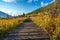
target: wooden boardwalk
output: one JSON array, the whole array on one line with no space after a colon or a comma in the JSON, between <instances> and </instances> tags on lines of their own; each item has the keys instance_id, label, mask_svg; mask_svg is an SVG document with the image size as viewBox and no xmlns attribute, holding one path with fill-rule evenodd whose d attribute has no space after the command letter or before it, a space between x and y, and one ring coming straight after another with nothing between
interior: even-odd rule
<instances>
[{"instance_id":1,"label":"wooden boardwalk","mask_svg":"<svg viewBox=\"0 0 60 40\"><path fill-rule=\"evenodd\" d=\"M40 28L29 19L29 22L27 19L23 24L19 25L18 26L18 27L7 34L3 40L50 40L50 38L48 34L41 28Z\"/></svg>"}]
</instances>

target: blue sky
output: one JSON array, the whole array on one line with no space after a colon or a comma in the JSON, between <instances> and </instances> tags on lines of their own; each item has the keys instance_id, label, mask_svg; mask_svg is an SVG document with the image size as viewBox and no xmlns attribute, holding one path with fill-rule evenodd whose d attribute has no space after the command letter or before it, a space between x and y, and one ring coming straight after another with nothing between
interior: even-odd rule
<instances>
[{"instance_id":1,"label":"blue sky","mask_svg":"<svg viewBox=\"0 0 60 40\"><path fill-rule=\"evenodd\" d=\"M2 11L10 15L14 16L15 14L15 16L20 15L24 12L25 13L32 12L32 11L37 9L38 8L46 6L54 1L52 0L0 0L0 11Z\"/></svg>"}]
</instances>

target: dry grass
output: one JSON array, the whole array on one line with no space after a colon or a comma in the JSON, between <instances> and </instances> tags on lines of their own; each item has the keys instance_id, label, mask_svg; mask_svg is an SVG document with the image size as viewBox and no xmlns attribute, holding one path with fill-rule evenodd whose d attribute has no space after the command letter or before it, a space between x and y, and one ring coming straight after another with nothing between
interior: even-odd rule
<instances>
[{"instance_id":1,"label":"dry grass","mask_svg":"<svg viewBox=\"0 0 60 40\"><path fill-rule=\"evenodd\" d=\"M18 18L6 19L0 19L0 37L4 36L6 33L14 28L16 28L18 24L23 23L23 20L27 19L24 17L20 17L22 18Z\"/></svg>"},{"instance_id":2,"label":"dry grass","mask_svg":"<svg viewBox=\"0 0 60 40\"><path fill-rule=\"evenodd\" d=\"M58 17L52 18L49 13L45 12L44 14L42 13L38 13L38 15L34 17L33 15L31 18L33 22L41 27L43 27L46 31L47 33L51 35L52 37L53 35L52 39L53 37L53 40L57 40L58 37L60 37L60 15L59 17L60 14L58 16Z\"/></svg>"}]
</instances>

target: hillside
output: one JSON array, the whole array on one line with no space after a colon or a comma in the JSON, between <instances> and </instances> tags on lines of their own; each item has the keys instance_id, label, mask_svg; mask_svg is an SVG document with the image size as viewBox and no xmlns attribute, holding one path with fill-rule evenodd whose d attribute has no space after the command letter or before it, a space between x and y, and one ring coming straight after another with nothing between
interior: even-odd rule
<instances>
[{"instance_id":1,"label":"hillside","mask_svg":"<svg viewBox=\"0 0 60 40\"><path fill-rule=\"evenodd\" d=\"M56 0L56 1L51 4L50 4L47 6L40 8L37 9L32 12L28 13L28 15L32 14L36 14L40 12L43 12L41 13L48 11L46 12L50 12L55 11L53 12L58 11L60 12L59 9L60 11L59 5L60 7L60 0ZM56 11L56 9L57 9L57 10Z\"/></svg>"},{"instance_id":2,"label":"hillside","mask_svg":"<svg viewBox=\"0 0 60 40\"><path fill-rule=\"evenodd\" d=\"M51 40L60 40L60 0L56 0L55 2L45 7L40 8L35 10L27 15L30 16L30 17L34 23L43 28L44 28L45 31L51 36Z\"/></svg>"},{"instance_id":3,"label":"hillside","mask_svg":"<svg viewBox=\"0 0 60 40\"><path fill-rule=\"evenodd\" d=\"M34 14L40 12L48 11L53 4L53 3L47 6L43 7L37 9L32 12L28 13L28 15L33 13Z\"/></svg>"},{"instance_id":4,"label":"hillside","mask_svg":"<svg viewBox=\"0 0 60 40\"><path fill-rule=\"evenodd\" d=\"M0 12L0 18L4 18L13 17L9 15L8 14L1 11Z\"/></svg>"}]
</instances>

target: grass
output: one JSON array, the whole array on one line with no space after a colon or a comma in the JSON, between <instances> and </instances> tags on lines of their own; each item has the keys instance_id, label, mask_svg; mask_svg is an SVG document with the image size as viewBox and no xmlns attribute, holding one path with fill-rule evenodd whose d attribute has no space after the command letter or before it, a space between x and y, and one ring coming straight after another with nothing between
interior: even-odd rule
<instances>
[{"instance_id":1,"label":"grass","mask_svg":"<svg viewBox=\"0 0 60 40\"><path fill-rule=\"evenodd\" d=\"M58 40L60 37L60 15L59 17L60 13L57 17L53 18L51 17L50 13L45 12L44 14L42 13L38 13L37 16L32 16L30 17L34 23L38 25L40 27L44 28L49 35L50 33L51 38L52 36L51 40Z\"/></svg>"},{"instance_id":2,"label":"grass","mask_svg":"<svg viewBox=\"0 0 60 40\"><path fill-rule=\"evenodd\" d=\"M22 18L18 18L6 19L0 19L0 38L1 38L8 32L13 29L17 27L18 24L23 23L23 21L27 18L25 17L20 17Z\"/></svg>"},{"instance_id":3,"label":"grass","mask_svg":"<svg viewBox=\"0 0 60 40\"><path fill-rule=\"evenodd\" d=\"M54 37L55 36L57 40L60 39L57 37L60 37L60 15L59 17L60 13L54 20L54 24L56 25L55 33Z\"/></svg>"}]
</instances>

